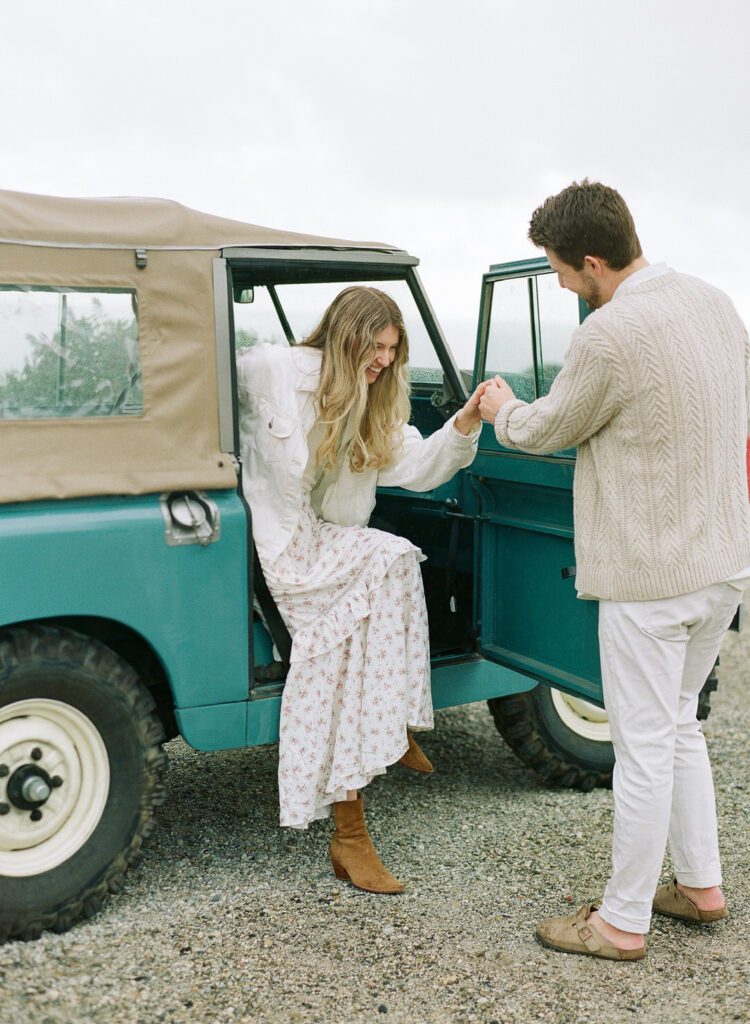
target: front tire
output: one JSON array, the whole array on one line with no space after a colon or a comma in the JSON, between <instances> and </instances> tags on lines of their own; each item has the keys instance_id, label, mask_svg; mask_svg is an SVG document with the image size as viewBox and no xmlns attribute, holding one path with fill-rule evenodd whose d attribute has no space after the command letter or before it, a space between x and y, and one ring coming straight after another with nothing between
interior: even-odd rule
<instances>
[{"instance_id":1,"label":"front tire","mask_svg":"<svg viewBox=\"0 0 750 1024\"><path fill-rule=\"evenodd\" d=\"M125 871L139 860L142 842L152 828L154 808L165 799L162 778L167 759L161 747L163 728L153 712L154 702L132 668L104 644L68 630L42 626L9 629L0 634L0 940L37 938L45 928L64 932L78 919L96 913L108 892L120 890Z\"/></svg>"}]
</instances>

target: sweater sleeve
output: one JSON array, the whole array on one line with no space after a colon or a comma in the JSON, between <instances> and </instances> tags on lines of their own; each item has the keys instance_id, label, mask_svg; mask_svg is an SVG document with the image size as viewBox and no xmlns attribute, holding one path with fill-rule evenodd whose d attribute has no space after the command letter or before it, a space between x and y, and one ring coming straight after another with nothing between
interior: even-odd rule
<instances>
[{"instance_id":1,"label":"sweater sleeve","mask_svg":"<svg viewBox=\"0 0 750 1024\"><path fill-rule=\"evenodd\" d=\"M460 469L466 466L473 460L478 445L479 429L467 435L462 434L454 427L455 415L438 430L425 439L414 426L405 425L402 429L402 444L392 463L378 473L378 486L401 487L414 491L427 491L447 481Z\"/></svg>"},{"instance_id":2,"label":"sweater sleeve","mask_svg":"<svg viewBox=\"0 0 750 1024\"><path fill-rule=\"evenodd\" d=\"M610 348L589 330L582 337L575 335L564 364L547 395L530 404L517 400L507 403L499 410L495 422L495 434L500 444L537 454L543 454L578 445L601 429L616 413L620 405L620 397Z\"/></svg>"},{"instance_id":3,"label":"sweater sleeve","mask_svg":"<svg viewBox=\"0 0 750 1024\"><path fill-rule=\"evenodd\" d=\"M750 427L750 339L747 330L743 324L744 336L745 379L746 407L748 418L748 423Z\"/></svg>"}]
</instances>

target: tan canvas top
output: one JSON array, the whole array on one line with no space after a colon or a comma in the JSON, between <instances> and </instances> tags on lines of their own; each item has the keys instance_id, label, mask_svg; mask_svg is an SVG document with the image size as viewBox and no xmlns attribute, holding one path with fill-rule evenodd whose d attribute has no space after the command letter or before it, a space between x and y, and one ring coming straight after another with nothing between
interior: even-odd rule
<instances>
[{"instance_id":1,"label":"tan canvas top","mask_svg":"<svg viewBox=\"0 0 750 1024\"><path fill-rule=\"evenodd\" d=\"M115 247L159 247L186 249L206 248L217 249L230 246L312 247L370 249L385 251L399 251L395 247L376 242L353 241L279 230L241 222L200 212L173 201L157 198L120 197L106 198L63 198L0 190L0 242L23 242L40 244Z\"/></svg>"},{"instance_id":2,"label":"tan canvas top","mask_svg":"<svg viewBox=\"0 0 750 1024\"><path fill-rule=\"evenodd\" d=\"M76 292L131 292L137 312L138 353L142 372L142 411L135 415L88 416L75 412L68 418L45 419L12 412L0 421L0 503L94 495L142 494L176 490L230 488L237 484L232 458L222 446L219 422L214 260L224 247L280 247L401 252L381 243L349 241L271 229L204 214L167 200L140 198L69 199L0 191L0 294L6 294L6 310L22 304L21 296L69 291L73 308L81 302ZM0 354L11 351L12 339L0 322ZM51 351L60 351L63 342L52 337L46 340ZM148 250L148 260L138 262L133 252L140 248ZM226 283L217 282L226 302Z\"/></svg>"}]
</instances>

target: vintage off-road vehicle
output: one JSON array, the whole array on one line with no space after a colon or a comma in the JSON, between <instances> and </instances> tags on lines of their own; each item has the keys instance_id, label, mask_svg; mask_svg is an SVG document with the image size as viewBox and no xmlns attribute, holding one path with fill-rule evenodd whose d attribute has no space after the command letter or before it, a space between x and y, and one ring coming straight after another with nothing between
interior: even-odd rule
<instances>
[{"instance_id":1,"label":"vintage off-road vehicle","mask_svg":"<svg viewBox=\"0 0 750 1024\"><path fill-rule=\"evenodd\" d=\"M308 332L339 288L350 282L376 283L400 302L410 331L414 423L431 433L462 403L473 380L501 371L523 398L547 391L582 310L541 259L492 268L483 281L475 366L459 370L417 275L417 259L392 246L294 234L205 215L171 202L145 199L65 199L0 192L0 871L0 939L29 939L93 913L136 861L163 794L164 740L179 734L196 749L215 750L275 742L290 640L254 560L251 516L242 495L234 366L236 349L263 339L290 345ZM595 603L577 601L571 580L573 450L542 458L503 450L485 425L475 463L429 494L382 490L372 524L407 536L425 551L424 579L431 626L433 696L436 708L487 699L500 732L521 758L552 782L588 789L610 780L613 758L599 678Z\"/></svg>"}]
</instances>

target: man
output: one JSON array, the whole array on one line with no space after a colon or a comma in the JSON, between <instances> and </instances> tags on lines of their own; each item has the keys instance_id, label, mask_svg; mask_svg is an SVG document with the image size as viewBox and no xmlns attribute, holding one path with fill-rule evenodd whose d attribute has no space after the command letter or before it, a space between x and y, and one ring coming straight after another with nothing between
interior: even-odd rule
<instances>
[{"instance_id":1,"label":"man","mask_svg":"<svg viewBox=\"0 0 750 1024\"><path fill-rule=\"evenodd\" d=\"M575 332L565 362L548 395L530 404L518 400L500 377L486 389L479 408L502 445L541 454L578 445L574 497L578 597L599 600L599 636L603 689L615 749L613 867L600 907L590 904L571 916L542 921L536 932L542 943L564 951L630 961L643 957L651 910L690 921L712 922L728 914L722 892L713 785L705 743L696 716L697 698L750 578L750 520L746 474L748 335L730 300L713 286L644 259L631 214L617 191L586 179L547 199L532 215L528 237L545 252L561 286L583 297L593 311ZM667 839L677 875L673 883L657 887Z\"/></svg>"}]
</instances>

